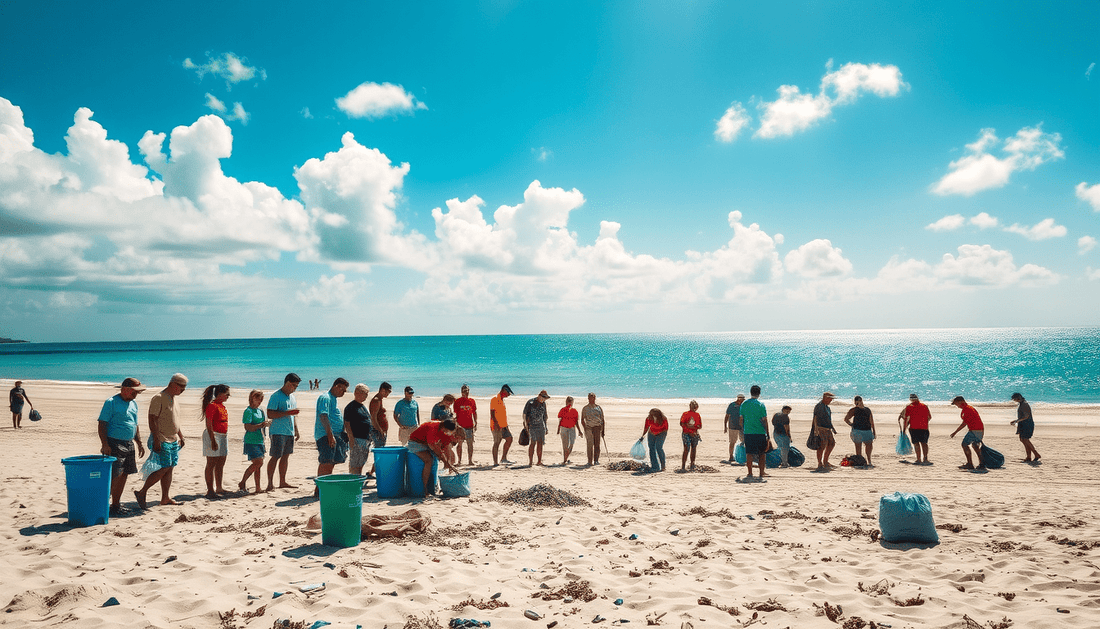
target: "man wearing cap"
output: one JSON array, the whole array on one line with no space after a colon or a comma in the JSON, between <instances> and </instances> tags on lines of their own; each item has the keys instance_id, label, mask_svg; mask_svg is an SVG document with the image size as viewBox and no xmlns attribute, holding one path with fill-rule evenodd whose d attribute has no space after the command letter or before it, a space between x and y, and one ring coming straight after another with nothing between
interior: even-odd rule
<instances>
[{"instance_id":1,"label":"man wearing cap","mask_svg":"<svg viewBox=\"0 0 1100 629\"><path fill-rule=\"evenodd\" d=\"M914 447L917 465L932 465L928 458L929 426L931 414L927 406L920 401L916 392L909 395L910 403L902 410L900 418L903 420L902 431L908 430Z\"/></svg>"},{"instance_id":2,"label":"man wearing cap","mask_svg":"<svg viewBox=\"0 0 1100 629\"><path fill-rule=\"evenodd\" d=\"M967 403L963 396L957 396L952 400L952 404L960 409L961 422L959 427L951 434L952 439L964 427L969 430L962 440L962 448L967 462L958 469L968 470L982 470L986 469L981 457L981 448L984 435L984 425L977 410ZM975 468L970 451L971 447L977 459L978 464Z\"/></svg>"},{"instance_id":3,"label":"man wearing cap","mask_svg":"<svg viewBox=\"0 0 1100 629\"><path fill-rule=\"evenodd\" d=\"M523 419L524 425L528 432L530 440L529 447L529 466L534 465L534 457L537 450L538 457L537 465L542 466L543 447L547 430L547 420L548 416L545 402L551 398L546 391L542 390L537 396L527 401L523 411Z\"/></svg>"},{"instance_id":4,"label":"man wearing cap","mask_svg":"<svg viewBox=\"0 0 1100 629\"><path fill-rule=\"evenodd\" d=\"M734 455L735 447L738 442L743 440L743 428L740 411L740 408L746 397L742 394L738 394L736 400L728 405L724 420L724 432L728 433L729 439L729 454L728 463L733 464L735 460Z\"/></svg>"},{"instance_id":5,"label":"man wearing cap","mask_svg":"<svg viewBox=\"0 0 1100 629\"><path fill-rule=\"evenodd\" d=\"M835 467L829 461L829 457L835 446L835 429L832 425L830 404L835 396L830 392L825 392L820 402L816 404L813 413L813 429L821 441L821 445L817 451L818 466L816 471L827 471Z\"/></svg>"},{"instance_id":6,"label":"man wearing cap","mask_svg":"<svg viewBox=\"0 0 1100 629\"><path fill-rule=\"evenodd\" d=\"M1038 462L1041 456L1032 444L1030 440L1034 432L1034 423L1030 405L1024 398L1021 393L1017 392L1012 394L1011 399L1018 404L1017 415L1017 419L1009 423L1017 427L1017 433L1022 444L1024 445L1026 457L1023 462L1031 463Z\"/></svg>"},{"instance_id":7,"label":"man wearing cap","mask_svg":"<svg viewBox=\"0 0 1100 629\"><path fill-rule=\"evenodd\" d=\"M414 389L410 386L406 386L404 390L404 398L395 403L393 411L394 419L399 427L399 440L402 445L407 445L409 438L414 430L420 425L420 420L418 403L414 398Z\"/></svg>"},{"instance_id":8,"label":"man wearing cap","mask_svg":"<svg viewBox=\"0 0 1100 629\"><path fill-rule=\"evenodd\" d=\"M138 415L137 395L143 391L140 381L134 378L126 378L120 386L120 392L104 402L98 421L98 432L101 443L101 455L116 457L112 467L111 499L110 512L111 516L123 516L129 514L129 510L123 507L120 501L129 474L135 474L138 470L135 453L136 447L137 456L145 457L145 449L140 439Z\"/></svg>"},{"instance_id":9,"label":"man wearing cap","mask_svg":"<svg viewBox=\"0 0 1100 629\"><path fill-rule=\"evenodd\" d=\"M160 505L181 505L169 495L173 471L178 462L178 453L186 443L179 422L181 415L178 398L187 387L188 379L182 374L178 373L173 375L168 386L160 392L153 396L150 402L148 419L150 428L149 444L151 452L143 470L147 475L143 488L134 491L138 504L143 510L147 508L146 499L148 489L159 482L162 490Z\"/></svg>"},{"instance_id":10,"label":"man wearing cap","mask_svg":"<svg viewBox=\"0 0 1100 629\"><path fill-rule=\"evenodd\" d=\"M588 461L587 465L599 464L601 438L605 436L606 424L602 408L596 402L596 395L591 391L587 396L589 403L583 407L580 414L582 427L585 436Z\"/></svg>"},{"instance_id":11,"label":"man wearing cap","mask_svg":"<svg viewBox=\"0 0 1100 629\"><path fill-rule=\"evenodd\" d=\"M461 397L455 400L453 407L456 421L460 429L458 432L462 435L465 442L468 456L469 465L474 465L473 456L474 433L477 426L477 411L476 402L470 396L470 387L464 383L461 388ZM461 465L462 453L462 443L460 442L456 445L457 455L457 465Z\"/></svg>"},{"instance_id":12,"label":"man wearing cap","mask_svg":"<svg viewBox=\"0 0 1100 629\"><path fill-rule=\"evenodd\" d=\"M513 437L508 427L507 414L504 399L513 394L512 390L508 384L504 384L497 396L493 397L490 403L490 427L494 441L492 450L494 466L512 463L507 458L508 451L513 441ZM502 441L504 442L502 458L498 460L498 451Z\"/></svg>"}]
</instances>

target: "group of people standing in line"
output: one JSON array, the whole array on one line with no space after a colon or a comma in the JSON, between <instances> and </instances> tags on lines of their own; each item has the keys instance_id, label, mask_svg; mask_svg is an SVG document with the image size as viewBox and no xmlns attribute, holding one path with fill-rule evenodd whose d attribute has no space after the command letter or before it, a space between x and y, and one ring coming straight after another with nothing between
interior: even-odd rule
<instances>
[{"instance_id":1,"label":"group of people standing in line","mask_svg":"<svg viewBox=\"0 0 1100 629\"><path fill-rule=\"evenodd\" d=\"M98 420L102 454L115 457L111 495L111 514L122 515L128 511L120 503L128 475L138 473L137 460L150 453L142 468L144 483L134 493L140 508L147 509L147 491L159 483L162 505L180 504L170 496L173 470L185 441L178 398L189 384L186 375L174 374L166 387L150 399L148 413L149 438L142 443L136 397L146 389L136 378L125 378L118 394L105 401ZM389 413L383 403L393 390L389 382L382 382L373 397L368 386L361 383L353 387L353 400L342 406L339 401L351 387L345 378L336 378L329 390L317 396L313 436L318 454L317 476L331 474L337 464L348 463L350 473L362 475L371 449L386 446L390 429ZM264 405L265 393L252 389L243 416L243 451L249 463L235 491L245 492L251 479L256 493L296 487L287 481L288 460L301 436L297 419L300 412L294 395L302 379L290 372ZM422 422L413 387L405 386L403 398L393 404L392 415L399 442L424 461L424 485L429 492L428 477L434 458L456 474L466 452L468 465L475 465L473 445L478 425L478 406L464 383L460 398L448 393L431 408L430 420ZM735 445L744 444L749 479L765 478L765 454L775 446L780 450L781 467L787 467L791 439L789 405L768 420L759 385L752 385L749 400L742 394L726 408L722 431L729 436L729 463L734 463ZM229 415L225 405L232 392L227 384L208 385L201 396L202 450L207 460L204 474L208 498L215 499L235 492L226 489L222 479L228 450ZM586 440L587 465L598 465L607 422L593 392L588 394L588 403L578 412L569 396L559 411L557 431L563 446L563 465L569 463L577 438ZM521 443L528 446L528 465L543 465L543 448L548 431L548 393L544 390L523 405ZM814 409L810 443L817 452L817 472L835 467L829 460L836 443L830 405L836 396L826 391ZM514 393L506 383L489 403L493 466L513 463L507 459L513 440L505 400ZM929 410L914 393L898 418L902 432L909 431L919 465L928 465ZM844 417L857 451L870 466L876 431L873 413L858 395ZM977 411L960 396L952 402L961 412L962 423L951 436L967 427L962 446L967 462L962 469L981 469L980 449L984 428ZM648 438L651 471L665 470L664 444L670 424L662 410L654 408L646 415L640 440ZM683 448L681 470L694 469L702 424L697 402L692 400L680 419ZM1030 441L1034 428L1030 407L1019 392L1011 397L1018 405L1017 431L1031 463L1041 458ZM20 398L30 402L18 381L11 396L13 415L17 388ZM262 483L265 455L267 484ZM975 466L970 449L979 456Z\"/></svg>"}]
</instances>

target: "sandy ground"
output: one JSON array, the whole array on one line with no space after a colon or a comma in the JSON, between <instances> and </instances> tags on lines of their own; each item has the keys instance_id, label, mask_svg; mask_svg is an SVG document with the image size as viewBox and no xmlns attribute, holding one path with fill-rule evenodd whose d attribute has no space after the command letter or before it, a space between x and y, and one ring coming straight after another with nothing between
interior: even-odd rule
<instances>
[{"instance_id":1,"label":"sandy ground","mask_svg":"<svg viewBox=\"0 0 1100 629\"><path fill-rule=\"evenodd\" d=\"M736 627L922 627L1099 627L1100 612L1100 522L1097 518L1100 407L1035 407L1041 465L1024 465L1022 448L1007 423L1016 415L1012 404L980 407L989 444L1007 455L1005 468L984 473L960 472L960 439L947 437L960 420L954 407L933 406L932 466L916 467L893 453L900 404L874 403L880 436L875 469L841 469L823 475L800 469L772 470L767 483L737 483L746 470L723 463L729 445L720 429L724 404L704 404L699 462L715 472L678 474L681 447L677 428L666 443L669 471L652 475L610 470L606 464L624 460L650 406L661 406L674 422L686 407L684 401L601 400L609 421L609 448L599 466L473 467L471 498L378 500L371 480L364 494L363 514L396 514L414 506L433 519L428 534L403 540L367 541L346 550L326 546L304 523L320 510L307 477L316 472L315 447L303 440L291 458L290 477L298 489L208 501L204 496L197 389L184 395L189 441L175 474L173 497L185 502L83 529L68 525L63 457L99 452L95 421L103 400L118 391L102 385L27 382L26 390L46 419L15 432L6 421L0 437L5 455L0 507L7 524L0 538L0 624L18 627L248 627L309 627L322 620L334 627L431 627L456 617L491 621L494 628L599 626ZM896 491L919 492L930 498L937 525L958 525L939 531L941 543L931 547L875 541L879 497ZM493 497L542 483L571 493L591 506L539 509L503 502ZM232 422L225 484L234 488L244 468L239 419L247 393L236 389L229 405ZM811 405L799 404L792 415L796 446L805 444ZM312 433L314 393L299 394L306 440ZM489 432L481 431L474 455L479 464L491 462ZM560 442L550 434L544 462L561 464ZM845 430L840 432L835 460L854 450ZM131 477L124 500L130 508L140 476ZM525 396L509 399L510 416L519 416ZM324 582L324 589L307 595L299 587ZM508 458L527 462L518 446ZM138 398L143 414L151 391ZM771 413L781 404L765 399ZM583 449L572 461L585 463ZM102 607L113 596L120 604Z\"/></svg>"}]
</instances>

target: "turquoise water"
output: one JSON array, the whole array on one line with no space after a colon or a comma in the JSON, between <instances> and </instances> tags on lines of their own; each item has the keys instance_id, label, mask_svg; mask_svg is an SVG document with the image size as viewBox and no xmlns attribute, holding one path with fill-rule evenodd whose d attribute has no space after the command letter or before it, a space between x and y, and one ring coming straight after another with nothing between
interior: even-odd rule
<instances>
[{"instance_id":1,"label":"turquoise water","mask_svg":"<svg viewBox=\"0 0 1100 629\"><path fill-rule=\"evenodd\" d=\"M859 393L869 400L902 400L915 390L927 401L944 401L961 394L973 401L1004 402L1017 390L1033 402L1073 404L1100 403L1100 328L1018 328L1000 329L819 331L685 334L446 336L211 340L86 343L43 343L0 345L0 379L118 382L131 375L157 387L177 371L187 374L195 385L223 382L232 385L277 389L288 370L327 384L338 375L374 388L384 379L399 389L411 383L423 397L456 391L461 383L469 382L476 395L489 395L507 381L521 397L545 388L554 396L581 395L591 390L606 398L726 398L759 383L769 399L813 400L828 388L844 399Z\"/></svg>"}]
</instances>

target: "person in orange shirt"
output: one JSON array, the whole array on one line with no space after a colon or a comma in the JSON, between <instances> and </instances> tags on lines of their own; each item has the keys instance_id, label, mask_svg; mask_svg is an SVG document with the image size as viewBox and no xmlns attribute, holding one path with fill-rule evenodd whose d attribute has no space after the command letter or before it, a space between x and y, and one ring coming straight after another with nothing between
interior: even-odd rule
<instances>
[{"instance_id":1,"label":"person in orange shirt","mask_svg":"<svg viewBox=\"0 0 1100 629\"><path fill-rule=\"evenodd\" d=\"M701 428L701 418L698 412L699 404L693 399L689 404L689 410L684 412L681 417L680 422L682 429L682 440L684 447L682 458L682 462L681 471L686 471L686 465L690 452L691 470L695 470L696 452L697 446L701 439L699 432Z\"/></svg>"},{"instance_id":2,"label":"person in orange shirt","mask_svg":"<svg viewBox=\"0 0 1100 629\"><path fill-rule=\"evenodd\" d=\"M509 449L513 441L513 437L508 427L506 407L503 400L513 394L509 384L504 384L497 396L493 397L490 403L490 427L493 437L493 465L497 467L500 463L511 464L507 459ZM498 455L502 440L504 444L502 458L498 459Z\"/></svg>"}]
</instances>

